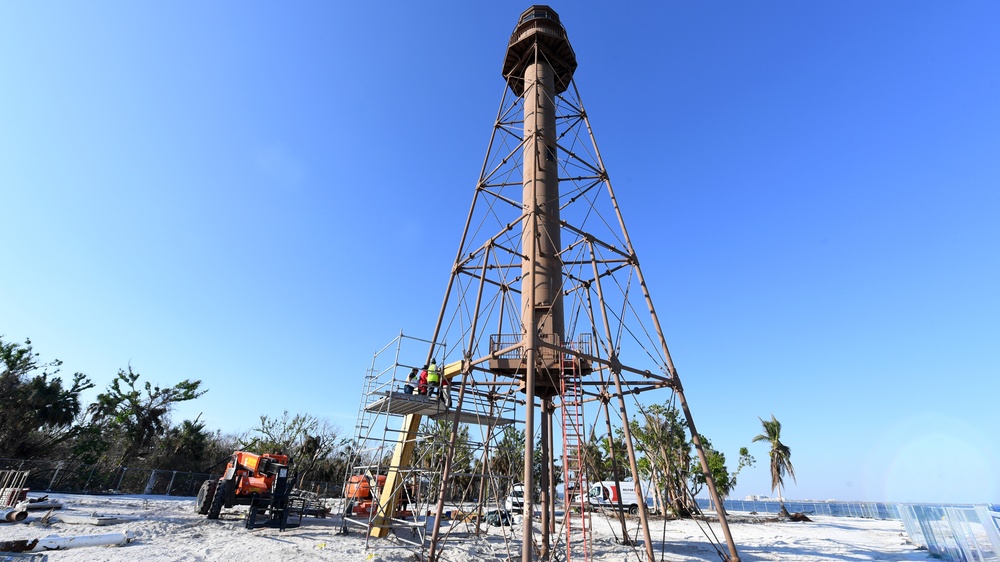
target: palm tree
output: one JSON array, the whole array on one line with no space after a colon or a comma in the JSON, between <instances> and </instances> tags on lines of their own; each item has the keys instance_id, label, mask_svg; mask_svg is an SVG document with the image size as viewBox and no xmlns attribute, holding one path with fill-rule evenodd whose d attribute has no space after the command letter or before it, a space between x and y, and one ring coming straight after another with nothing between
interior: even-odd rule
<instances>
[{"instance_id":1,"label":"palm tree","mask_svg":"<svg viewBox=\"0 0 1000 562\"><path fill-rule=\"evenodd\" d=\"M771 420L766 421L759 417L765 432L754 437L751 442L765 441L770 444L770 463L772 483L772 492L777 488L779 502L781 507L779 515L788 516L781 494L781 487L783 483L783 478L786 472L795 480L794 470L790 460L790 449L780 441L781 424L772 413Z\"/></svg>"}]
</instances>

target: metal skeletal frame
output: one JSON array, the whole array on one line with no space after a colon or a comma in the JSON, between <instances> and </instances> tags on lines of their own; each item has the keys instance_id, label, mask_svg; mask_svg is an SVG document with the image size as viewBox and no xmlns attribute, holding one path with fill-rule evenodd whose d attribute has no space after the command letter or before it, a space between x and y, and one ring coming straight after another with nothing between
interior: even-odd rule
<instances>
[{"instance_id":1,"label":"metal skeletal frame","mask_svg":"<svg viewBox=\"0 0 1000 562\"><path fill-rule=\"evenodd\" d=\"M553 95L559 128L553 153L539 157L557 159L559 172L559 227L563 243L559 246L566 327L568 341L546 341L526 334L518 300L522 289L522 263L537 263L537 244L525 244L518 227L529 221L545 220L544 210L521 202L523 151L530 139L523 137L523 97L512 94L506 85L432 340L452 342L444 348L444 363L462 361L457 408L461 409L466 388L489 388L501 394L518 392L518 381L490 370L490 362L505 356L532 363L536 354L554 354L591 365L591 371L584 381L584 402L606 405L611 398L617 401L632 477L641 487L624 397L658 389L669 389L681 406L714 503L721 505L702 445L632 243L575 82L571 81L564 92ZM541 539L536 542L532 525L525 525L521 552L524 562L532 560L531 551L538 547L540 559L547 559L551 546L549 517L554 511L554 462L551 413L560 406L550 398L535 396L525 378L519 383L529 401L525 408L525 490L532 490L531 464L534 453L534 408L541 408L542 449L548 464L548 495L543 488ZM739 559L723 510L718 513L731 560ZM644 504L639 511L647 559L654 560ZM437 559L439 536L437 519L431 538L431 560ZM443 482L447 480L450 469L450 453L444 464ZM533 509L530 493L526 495L526 514ZM535 47L534 57L544 58L547 53ZM436 511L440 514L445 500L442 492ZM559 372L541 375L558 378Z\"/></svg>"}]
</instances>

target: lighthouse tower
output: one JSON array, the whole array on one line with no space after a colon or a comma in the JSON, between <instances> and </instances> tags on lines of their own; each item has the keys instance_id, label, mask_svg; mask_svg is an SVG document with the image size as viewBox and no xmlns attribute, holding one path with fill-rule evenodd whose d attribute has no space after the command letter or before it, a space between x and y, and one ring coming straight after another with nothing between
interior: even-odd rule
<instances>
[{"instance_id":1,"label":"lighthouse tower","mask_svg":"<svg viewBox=\"0 0 1000 562\"><path fill-rule=\"evenodd\" d=\"M429 560L437 561L449 534L441 531L442 514L467 510L470 498L479 498L475 513L488 513L520 481L525 511L519 550L507 554L523 561L589 559L586 485L600 481L589 459L596 444L609 453L615 485L630 481L639 499L647 496L639 471L630 409L639 426L650 421L646 404L668 404L683 422L706 479L706 488L716 505L721 505L698 433L633 244L574 79L578 61L559 15L547 5L534 5L521 14L507 45L502 68L504 90L439 314L426 353L410 364L445 364L441 377L449 382L454 402L445 413L417 403L423 399L378 390L379 401L397 400L388 410L405 416L389 466L383 468L385 484L373 518L372 536L386 536L407 483L436 482ZM644 500L612 510L624 541L649 562L655 561ZM437 429L450 426L450 437L436 449L426 445L432 436L421 436L421 416L433 414ZM732 562L739 560L723 511L719 520ZM628 540L625 511L638 514L641 535ZM562 486L564 536L556 531L557 482ZM417 449L430 458L445 450L441 464L413 462ZM676 490L670 501L678 505L690 501L690 495ZM645 185L630 191L632 205L640 204ZM423 476L431 465L441 469L431 480ZM523 435L513 427L523 421Z\"/></svg>"}]
</instances>

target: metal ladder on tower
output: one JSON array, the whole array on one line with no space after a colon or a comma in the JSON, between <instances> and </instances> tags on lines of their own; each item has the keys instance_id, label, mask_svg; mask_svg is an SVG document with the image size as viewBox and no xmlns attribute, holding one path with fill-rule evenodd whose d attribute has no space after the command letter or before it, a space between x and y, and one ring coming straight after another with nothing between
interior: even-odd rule
<instances>
[{"instance_id":1,"label":"metal ladder on tower","mask_svg":"<svg viewBox=\"0 0 1000 562\"><path fill-rule=\"evenodd\" d=\"M573 358L565 358L564 362L561 393L564 460L564 511L566 534L566 561L575 560L590 561L590 525L586 487L585 452L586 441L583 411L583 396L579 363ZM575 547L578 554L574 559L573 552Z\"/></svg>"}]
</instances>

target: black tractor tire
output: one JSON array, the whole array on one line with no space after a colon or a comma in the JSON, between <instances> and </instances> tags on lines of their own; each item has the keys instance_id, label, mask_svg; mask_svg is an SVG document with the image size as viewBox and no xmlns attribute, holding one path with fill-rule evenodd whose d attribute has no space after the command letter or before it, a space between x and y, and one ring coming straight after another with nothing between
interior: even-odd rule
<instances>
[{"instance_id":1,"label":"black tractor tire","mask_svg":"<svg viewBox=\"0 0 1000 562\"><path fill-rule=\"evenodd\" d=\"M217 486L207 516L208 519L218 519L223 506L227 489L228 481L220 481Z\"/></svg>"},{"instance_id":2,"label":"black tractor tire","mask_svg":"<svg viewBox=\"0 0 1000 562\"><path fill-rule=\"evenodd\" d=\"M203 482L196 497L195 508L196 513L203 515L207 515L208 514L214 498L218 484L218 480L211 479Z\"/></svg>"}]
</instances>

